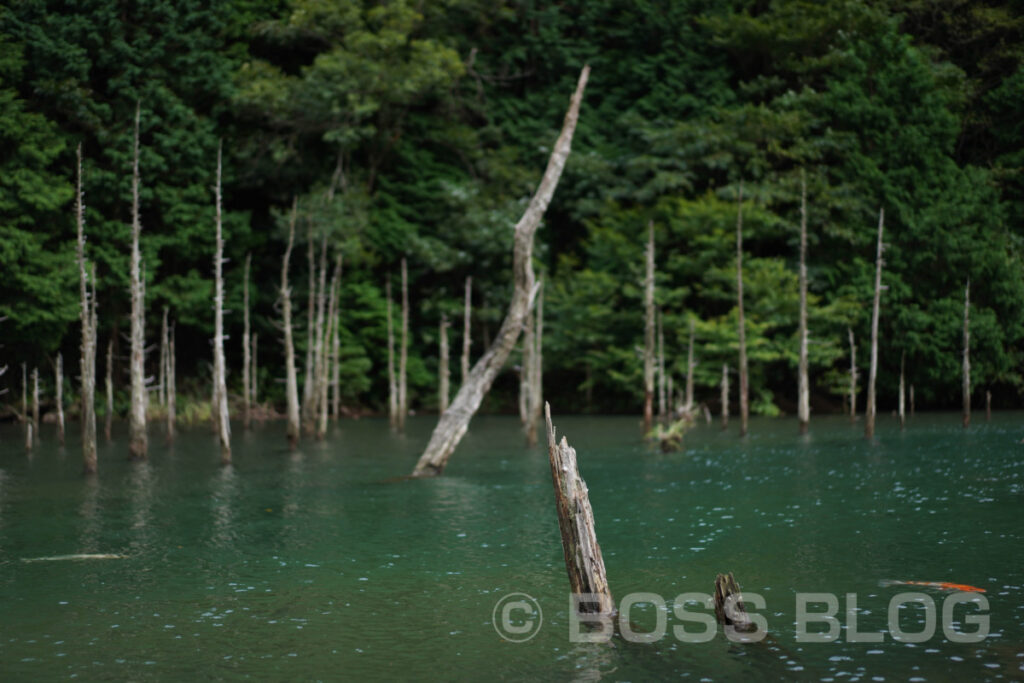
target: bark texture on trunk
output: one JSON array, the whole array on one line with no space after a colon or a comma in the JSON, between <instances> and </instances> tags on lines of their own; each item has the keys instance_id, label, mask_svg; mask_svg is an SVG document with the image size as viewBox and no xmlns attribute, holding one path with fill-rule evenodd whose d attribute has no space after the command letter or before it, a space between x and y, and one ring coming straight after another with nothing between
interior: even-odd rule
<instances>
[{"instance_id":1,"label":"bark texture on trunk","mask_svg":"<svg viewBox=\"0 0 1024 683\"><path fill-rule=\"evenodd\" d=\"M439 413L443 414L447 410L449 403L449 383L450 379L448 338L447 331L449 326L449 322L446 314L442 314L439 329Z\"/></svg>"},{"instance_id":2,"label":"bark texture on trunk","mask_svg":"<svg viewBox=\"0 0 1024 683\"><path fill-rule=\"evenodd\" d=\"M142 262L139 242L141 233L140 202L139 143L139 133L141 106L137 104L134 132L133 174L132 187L132 238L130 264L131 310L131 345L130 356L131 402L129 416L129 451L132 459L146 460L148 452L147 419L147 397L144 368L145 356L145 331L144 285L141 274Z\"/></svg>"},{"instance_id":3,"label":"bark texture on trunk","mask_svg":"<svg viewBox=\"0 0 1024 683\"><path fill-rule=\"evenodd\" d=\"M808 431L810 413L809 394L807 303L807 268L806 261L807 239L806 179L802 171L801 180L800 236L799 273L799 342L798 381L798 409L799 431L802 435Z\"/></svg>"},{"instance_id":4,"label":"bark texture on trunk","mask_svg":"<svg viewBox=\"0 0 1024 683\"><path fill-rule=\"evenodd\" d=\"M651 430L653 423L653 407L655 363L655 315L654 230L653 221L648 224L648 239L645 252L645 274L644 287L645 325L643 367L644 391L644 409L643 416L645 434Z\"/></svg>"},{"instance_id":5,"label":"bark texture on trunk","mask_svg":"<svg viewBox=\"0 0 1024 683\"><path fill-rule=\"evenodd\" d=\"M525 431L527 446L532 447L537 446L539 423L543 406L543 298L544 292L543 283L539 282L535 306L536 321L534 326L533 347L531 354L531 363L529 371L529 408Z\"/></svg>"},{"instance_id":6,"label":"bark texture on trunk","mask_svg":"<svg viewBox=\"0 0 1024 683\"><path fill-rule=\"evenodd\" d=\"M970 367L970 333L969 329L970 285L970 280L968 279L965 286L963 337L962 374L963 412L962 419L963 428L969 427L971 418L971 390Z\"/></svg>"},{"instance_id":7,"label":"bark texture on trunk","mask_svg":"<svg viewBox=\"0 0 1024 683\"><path fill-rule=\"evenodd\" d=\"M471 308L472 276L467 276L465 283L465 294L464 313L460 383L464 383L468 377L470 369L471 331Z\"/></svg>"},{"instance_id":8,"label":"bark texture on trunk","mask_svg":"<svg viewBox=\"0 0 1024 683\"><path fill-rule=\"evenodd\" d=\"M848 335L850 350L849 402L850 418L851 422L855 421L856 417L857 386L858 374L856 363L856 351L855 338L851 328L848 328Z\"/></svg>"},{"instance_id":9,"label":"bark texture on trunk","mask_svg":"<svg viewBox=\"0 0 1024 683\"><path fill-rule=\"evenodd\" d=\"M288 271L289 261L294 241L295 226L297 215L297 197L294 201L289 222L289 232L288 241L282 264L282 276L280 294L282 311L285 354L286 379L287 421L287 439L291 449L296 448L300 437L300 425L299 406L292 321L291 296L288 281Z\"/></svg>"},{"instance_id":10,"label":"bark texture on trunk","mask_svg":"<svg viewBox=\"0 0 1024 683\"><path fill-rule=\"evenodd\" d=\"M229 465L232 461L229 414L226 384L226 367L224 351L223 310L224 299L223 266L222 193L222 142L218 147L215 192L215 227L216 233L214 261L215 286L214 305L215 310L214 321L214 376L216 404L212 407L217 417L218 436L220 445L222 465Z\"/></svg>"},{"instance_id":11,"label":"bark texture on trunk","mask_svg":"<svg viewBox=\"0 0 1024 683\"><path fill-rule=\"evenodd\" d=\"M390 274L386 280L386 304L387 326L388 366L388 382L389 394L388 399L390 428L396 432L398 428L398 401L397 384L394 359L394 339L391 285Z\"/></svg>"},{"instance_id":12,"label":"bark texture on trunk","mask_svg":"<svg viewBox=\"0 0 1024 683\"><path fill-rule=\"evenodd\" d=\"M872 438L875 430L876 402L875 390L877 373L878 333L880 306L883 244L884 214L884 209L881 209L879 217L876 259L876 274L873 307L872 311L870 364L865 427L865 434L866 438Z\"/></svg>"},{"instance_id":13,"label":"bark texture on trunk","mask_svg":"<svg viewBox=\"0 0 1024 683\"><path fill-rule=\"evenodd\" d=\"M58 352L55 371L55 380L57 432L59 445L63 446L65 442L65 419L63 407L63 361L62 354Z\"/></svg>"},{"instance_id":14,"label":"bark texture on trunk","mask_svg":"<svg viewBox=\"0 0 1024 683\"><path fill-rule=\"evenodd\" d=\"M251 424L251 349L250 326L249 293L249 286L251 263L251 252L246 255L243 273L243 331L242 340L243 362L243 424L245 429L249 429Z\"/></svg>"},{"instance_id":15,"label":"bark texture on trunk","mask_svg":"<svg viewBox=\"0 0 1024 683\"><path fill-rule=\"evenodd\" d=\"M533 237L554 192L568 156L590 67L584 66L560 133L539 186L524 214L515 227L513 249L513 274L514 290L507 314L493 342L476 363L457 393L448 411L443 414L413 472L414 477L439 475L444 469L449 458L468 428L469 423L508 357L520 334L524 319L528 315L535 292L532 258Z\"/></svg>"},{"instance_id":16,"label":"bark texture on trunk","mask_svg":"<svg viewBox=\"0 0 1024 683\"><path fill-rule=\"evenodd\" d=\"M740 436L745 436L748 430L749 410L749 394L744 305L743 297L742 250L742 213L743 187L741 182L739 189L736 238L737 250L737 296L738 308L739 384Z\"/></svg>"},{"instance_id":17,"label":"bark texture on trunk","mask_svg":"<svg viewBox=\"0 0 1024 683\"><path fill-rule=\"evenodd\" d=\"M407 260L403 256L401 263L402 293L401 330L399 354L398 393L398 407L397 424L399 431L404 432L405 423L408 412L407 379L408 334L409 318L408 284L407 271Z\"/></svg>"},{"instance_id":18,"label":"bark texture on trunk","mask_svg":"<svg viewBox=\"0 0 1024 683\"><path fill-rule=\"evenodd\" d=\"M552 425L549 406L545 405L545 415L550 467L552 475L556 507L565 563L572 595L588 597L580 600L578 612L611 615L614 611L614 602L608 582L600 546L597 540L593 514L589 499L589 492L579 473L575 449L570 446L564 436L560 442L556 441L555 429Z\"/></svg>"},{"instance_id":19,"label":"bark texture on trunk","mask_svg":"<svg viewBox=\"0 0 1024 683\"><path fill-rule=\"evenodd\" d=\"M86 474L94 474L97 470L97 454L95 408L95 384L96 318L96 302L89 294L85 252L84 213L84 199L82 187L82 148L80 143L77 148L76 194L75 209L77 232L77 260L79 269L81 338L80 347L81 417L83 460L83 469ZM110 408L108 406L107 429L107 438L109 441L109 416ZM108 384L110 355L108 350ZM108 385L108 395L111 391Z\"/></svg>"}]
</instances>

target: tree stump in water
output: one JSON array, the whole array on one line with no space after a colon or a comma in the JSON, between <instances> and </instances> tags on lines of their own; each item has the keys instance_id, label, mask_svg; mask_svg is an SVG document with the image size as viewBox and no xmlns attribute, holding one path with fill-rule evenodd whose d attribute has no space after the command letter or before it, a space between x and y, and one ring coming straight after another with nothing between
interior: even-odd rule
<instances>
[{"instance_id":1,"label":"tree stump in water","mask_svg":"<svg viewBox=\"0 0 1024 683\"><path fill-rule=\"evenodd\" d=\"M725 575L717 574L715 580L714 604L717 621L724 627L732 627L735 631L746 633L756 631L756 626L747 614L739 586L731 572Z\"/></svg>"}]
</instances>

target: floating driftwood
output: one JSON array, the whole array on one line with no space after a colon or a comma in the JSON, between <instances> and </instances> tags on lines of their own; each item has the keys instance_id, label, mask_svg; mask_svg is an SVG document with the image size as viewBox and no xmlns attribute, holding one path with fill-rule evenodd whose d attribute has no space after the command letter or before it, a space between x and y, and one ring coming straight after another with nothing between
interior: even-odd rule
<instances>
[{"instance_id":1,"label":"floating driftwood","mask_svg":"<svg viewBox=\"0 0 1024 683\"><path fill-rule=\"evenodd\" d=\"M66 561L73 560L95 560L118 559L127 559L129 556L118 554L94 554L87 553L83 554L73 554L50 556L31 558L22 558L22 562Z\"/></svg>"}]
</instances>

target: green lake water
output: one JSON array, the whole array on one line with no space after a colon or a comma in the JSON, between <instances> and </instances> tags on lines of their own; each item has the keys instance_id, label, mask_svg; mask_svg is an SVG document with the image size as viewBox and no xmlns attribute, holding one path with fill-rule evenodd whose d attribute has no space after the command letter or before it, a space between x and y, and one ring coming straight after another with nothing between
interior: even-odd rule
<instances>
[{"instance_id":1,"label":"green lake water","mask_svg":"<svg viewBox=\"0 0 1024 683\"><path fill-rule=\"evenodd\" d=\"M587 480L610 584L617 601L635 591L663 595L669 633L656 643L572 643L567 585L545 448L526 449L515 418L477 417L441 479L393 480L410 471L436 420L414 417L405 436L392 435L383 420L342 421L323 443L303 443L298 453L287 452L281 423L234 432L235 467L218 467L218 448L208 428L183 433L173 447L164 446L161 427L152 425L149 463L127 463L125 433L100 446L100 475L83 480L76 423L66 448L57 448L51 424L31 457L24 452L18 427L0 429L0 679L176 680L249 677L260 680L412 679L635 680L687 677L693 680L1021 680L1024 674L1024 413L1000 413L963 431L954 414L918 415L903 432L886 417L873 444L843 418L816 418L807 437L798 437L794 420L753 420L748 439L703 424L687 437L685 452L664 455L643 444L636 418L556 417L556 425L578 451L581 474ZM930 596L940 611L950 591L879 584L887 580L956 582L984 588L991 634L980 643L951 643L937 624L935 636L923 643L898 642L888 630L888 601L900 591L917 590ZM681 642L672 635L674 598L684 592L711 592L715 573L733 571L744 590L764 596L769 638L760 644L734 645L721 632L707 644ZM838 594L843 637L825 644L796 641L796 594L809 592ZM520 644L502 639L491 620L496 602L513 591L534 597L544 613L537 636ZM881 633L882 643L849 642L844 596L856 594L859 631ZM648 602L629 611L636 629L653 629L660 610ZM73 553L112 553L124 559L23 561ZM908 605L900 622L907 633L924 628L923 611ZM956 620L981 611L970 604L955 611Z\"/></svg>"}]
</instances>

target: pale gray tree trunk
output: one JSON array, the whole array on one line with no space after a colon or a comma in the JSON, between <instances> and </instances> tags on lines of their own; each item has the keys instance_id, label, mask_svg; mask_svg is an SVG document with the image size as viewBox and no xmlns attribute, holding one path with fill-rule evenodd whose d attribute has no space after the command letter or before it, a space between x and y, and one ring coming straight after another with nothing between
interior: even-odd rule
<instances>
[{"instance_id":1,"label":"pale gray tree trunk","mask_svg":"<svg viewBox=\"0 0 1024 683\"><path fill-rule=\"evenodd\" d=\"M163 311L159 344L159 356L157 388L157 400L159 406L166 406L166 378L165 374L166 368L167 338L167 318L168 310L165 305Z\"/></svg>"},{"instance_id":2,"label":"pale gray tree trunk","mask_svg":"<svg viewBox=\"0 0 1024 683\"><path fill-rule=\"evenodd\" d=\"M529 401L528 417L525 430L527 445L533 448L538 442L538 430L543 404L543 293L543 283L539 281L535 307L536 321L534 327L533 347L531 353Z\"/></svg>"},{"instance_id":3,"label":"pale gray tree trunk","mask_svg":"<svg viewBox=\"0 0 1024 683\"><path fill-rule=\"evenodd\" d=\"M739 380L740 436L745 436L748 430L749 410L749 390L743 291L742 256L742 213L743 187L742 182L739 187L736 240L737 248L737 290L738 312Z\"/></svg>"},{"instance_id":4,"label":"pale gray tree trunk","mask_svg":"<svg viewBox=\"0 0 1024 683\"><path fill-rule=\"evenodd\" d=\"M388 399L389 413L389 423L392 430L397 432L398 426L398 397L394 358L394 339L391 286L390 274L388 274L386 280L387 339L388 351L388 381L389 395Z\"/></svg>"},{"instance_id":5,"label":"pale gray tree trunk","mask_svg":"<svg viewBox=\"0 0 1024 683\"><path fill-rule=\"evenodd\" d=\"M289 225L289 237L282 263L282 276L280 292L282 307L283 327L285 351L287 415L287 436L290 449L296 449L300 436L300 420L294 346L290 292L288 281L288 265L294 241L294 236L297 213L297 198L294 200Z\"/></svg>"},{"instance_id":6,"label":"pale gray tree trunk","mask_svg":"<svg viewBox=\"0 0 1024 683\"><path fill-rule=\"evenodd\" d=\"M876 402L875 390L877 373L878 339L878 333L880 306L883 245L884 209L881 209L879 217L876 262L876 274L873 307L872 311L870 364L865 429L866 438L872 438L875 430Z\"/></svg>"},{"instance_id":7,"label":"pale gray tree trunk","mask_svg":"<svg viewBox=\"0 0 1024 683\"><path fill-rule=\"evenodd\" d=\"M245 429L249 429L251 425L251 346L250 327L249 286L251 263L251 252L246 255L243 274L243 330L242 339L243 361L242 377L243 381L243 422Z\"/></svg>"},{"instance_id":8,"label":"pale gray tree trunk","mask_svg":"<svg viewBox=\"0 0 1024 683\"><path fill-rule=\"evenodd\" d=\"M29 414L28 401L27 397L28 393L28 382L27 367L25 363L22 363L22 385L23 389L22 412L22 417L26 425L25 438L25 444L26 450L32 450L33 446L33 425Z\"/></svg>"},{"instance_id":9,"label":"pale gray tree trunk","mask_svg":"<svg viewBox=\"0 0 1024 683\"><path fill-rule=\"evenodd\" d=\"M223 253L222 208L222 141L218 147L215 193L215 220L216 236L214 260L215 283L214 350L214 376L216 404L212 407L216 415L221 454L221 465L229 465L232 461L228 400L226 386L226 365L224 351L223 311L224 297L224 288L222 267L224 262Z\"/></svg>"},{"instance_id":10,"label":"pale gray tree trunk","mask_svg":"<svg viewBox=\"0 0 1024 683\"><path fill-rule=\"evenodd\" d=\"M409 312L407 266L406 258L402 257L401 264L402 292L401 331L399 355L398 392L398 416L397 423L399 431L404 432L405 423L408 412L407 377L408 335Z\"/></svg>"},{"instance_id":11,"label":"pale gray tree trunk","mask_svg":"<svg viewBox=\"0 0 1024 683\"><path fill-rule=\"evenodd\" d=\"M326 435L329 413L329 399L330 372L331 368L329 347L333 344L333 338L335 334L336 308L337 304L336 297L342 269L342 256L339 252L336 257L329 290L326 319L322 326L322 333L319 341L318 384L319 395L318 408L317 440L323 440Z\"/></svg>"},{"instance_id":12,"label":"pale gray tree trunk","mask_svg":"<svg viewBox=\"0 0 1024 683\"><path fill-rule=\"evenodd\" d=\"M315 299L315 319L311 337L309 343L312 348L312 357L311 376L307 379L313 389L302 406L303 429L308 435L315 435L319 419L321 391L321 380L323 376L323 340L326 294L327 250L327 235L324 231L321 242L319 265Z\"/></svg>"},{"instance_id":13,"label":"pale gray tree trunk","mask_svg":"<svg viewBox=\"0 0 1024 683\"><path fill-rule=\"evenodd\" d=\"M106 360L105 388L106 392L106 407L104 431L106 442L111 440L113 414L114 410L113 403L113 391L112 372L113 354L114 334L108 342Z\"/></svg>"},{"instance_id":14,"label":"pale gray tree trunk","mask_svg":"<svg viewBox=\"0 0 1024 683\"><path fill-rule=\"evenodd\" d=\"M310 227L308 234L307 258L309 273L308 284L309 288L307 310L307 339L305 363L305 369L301 410L301 418L303 427L308 429L311 418L314 389L314 357L315 345L316 269L315 244L312 227Z\"/></svg>"},{"instance_id":15,"label":"pale gray tree trunk","mask_svg":"<svg viewBox=\"0 0 1024 683\"><path fill-rule=\"evenodd\" d=\"M671 374L668 374L666 378L666 408L668 412L667 417L674 419L676 412L675 398L673 394L673 378Z\"/></svg>"},{"instance_id":16,"label":"pale gray tree trunk","mask_svg":"<svg viewBox=\"0 0 1024 683\"><path fill-rule=\"evenodd\" d=\"M962 383L963 405L962 425L965 428L969 427L971 418L971 390L970 367L970 343L969 320L969 311L970 301L969 296L970 280L968 279L965 286L963 338L962 373Z\"/></svg>"},{"instance_id":17,"label":"pale gray tree trunk","mask_svg":"<svg viewBox=\"0 0 1024 683\"><path fill-rule=\"evenodd\" d=\"M901 355L901 359L899 383L898 408L898 418L901 429L905 428L905 351Z\"/></svg>"},{"instance_id":18,"label":"pale gray tree trunk","mask_svg":"<svg viewBox=\"0 0 1024 683\"><path fill-rule=\"evenodd\" d=\"M58 353L55 372L56 413L58 442L62 447L65 442L65 419L63 407L63 361L62 354Z\"/></svg>"},{"instance_id":19,"label":"pale gray tree trunk","mask_svg":"<svg viewBox=\"0 0 1024 683\"><path fill-rule=\"evenodd\" d=\"M914 385L910 383L909 392L910 416L913 417L915 413L915 402Z\"/></svg>"},{"instance_id":20,"label":"pale gray tree trunk","mask_svg":"<svg viewBox=\"0 0 1024 683\"><path fill-rule=\"evenodd\" d=\"M439 329L439 413L443 414L447 410L449 403L449 383L450 379L448 338L447 331L449 324L446 314L442 313Z\"/></svg>"},{"instance_id":21,"label":"pale gray tree trunk","mask_svg":"<svg viewBox=\"0 0 1024 683\"><path fill-rule=\"evenodd\" d=\"M799 431L802 435L808 431L810 412L809 398L807 300L807 266L806 261L807 239L806 179L802 170L801 177L800 239L799 288L799 351L798 374L798 409Z\"/></svg>"},{"instance_id":22,"label":"pale gray tree trunk","mask_svg":"<svg viewBox=\"0 0 1024 683\"><path fill-rule=\"evenodd\" d=\"M659 419L663 420L666 418L668 407L666 401L665 354L664 349L663 317L663 313L659 310L657 314L657 371L658 379L657 383L658 401L658 413Z\"/></svg>"},{"instance_id":23,"label":"pale gray tree trunk","mask_svg":"<svg viewBox=\"0 0 1024 683\"><path fill-rule=\"evenodd\" d=\"M32 427L37 439L40 432L39 427L40 420L39 383L39 377L38 368L34 366L32 374L33 387L32 396Z\"/></svg>"},{"instance_id":24,"label":"pale gray tree trunk","mask_svg":"<svg viewBox=\"0 0 1024 683\"><path fill-rule=\"evenodd\" d=\"M131 402L129 414L129 450L132 460L146 460L148 452L147 419L147 394L144 369L145 355L145 321L144 284L141 273L142 261L139 242L142 229L140 215L139 132L141 106L138 102L135 119L132 191L132 238L130 264L131 308L131 345L130 356Z\"/></svg>"},{"instance_id":25,"label":"pale gray tree trunk","mask_svg":"<svg viewBox=\"0 0 1024 683\"><path fill-rule=\"evenodd\" d=\"M653 220L648 224L648 240L645 253L645 276L644 285L645 299L645 340L643 362L644 396L644 429L645 433L651 430L653 422L653 407L655 363L655 282L654 233Z\"/></svg>"},{"instance_id":26,"label":"pale gray tree trunk","mask_svg":"<svg viewBox=\"0 0 1024 683\"><path fill-rule=\"evenodd\" d=\"M551 420L550 407L545 404L545 416L549 456L557 513L565 563L572 595L588 597L579 601L578 612L611 616L616 608L610 589L600 546L597 540L594 519L587 486L579 474L576 453L564 437L558 442Z\"/></svg>"},{"instance_id":27,"label":"pale gray tree trunk","mask_svg":"<svg viewBox=\"0 0 1024 683\"><path fill-rule=\"evenodd\" d=\"M695 324L692 316L689 320L689 336L687 362L687 372L685 390L685 409L688 414L692 412L694 408L694 385L695 363L694 355L695 329Z\"/></svg>"},{"instance_id":28,"label":"pale gray tree trunk","mask_svg":"<svg viewBox=\"0 0 1024 683\"><path fill-rule=\"evenodd\" d=\"M851 328L848 328L848 335L850 350L849 396L849 400L850 418L851 422L856 421L857 384L858 376L858 372L856 364L856 351L855 338Z\"/></svg>"},{"instance_id":29,"label":"pale gray tree trunk","mask_svg":"<svg viewBox=\"0 0 1024 683\"><path fill-rule=\"evenodd\" d=\"M722 406L721 415L721 425L723 430L727 429L729 417L729 387L728 364L723 364L722 368L721 391L721 402Z\"/></svg>"},{"instance_id":30,"label":"pale gray tree trunk","mask_svg":"<svg viewBox=\"0 0 1024 683\"><path fill-rule=\"evenodd\" d=\"M258 333L253 333L251 341L251 363L250 367L251 373L250 385L251 395L251 404L255 407L259 407L258 378Z\"/></svg>"},{"instance_id":31,"label":"pale gray tree trunk","mask_svg":"<svg viewBox=\"0 0 1024 683\"><path fill-rule=\"evenodd\" d=\"M986 389L986 421L991 421L991 391Z\"/></svg>"},{"instance_id":32,"label":"pale gray tree trunk","mask_svg":"<svg viewBox=\"0 0 1024 683\"><path fill-rule=\"evenodd\" d=\"M555 144L546 169L536 192L515 228L513 246L513 292L507 314L493 342L475 364L446 412L441 417L424 452L421 456L413 472L413 476L430 476L442 473L452 453L467 430L469 423L508 357L520 334L525 317L529 314L535 291L532 257L533 237L553 194L571 149L571 142L578 118L579 110L590 68L586 65L582 70L559 136Z\"/></svg>"},{"instance_id":33,"label":"pale gray tree trunk","mask_svg":"<svg viewBox=\"0 0 1024 683\"><path fill-rule=\"evenodd\" d=\"M534 323L533 316L528 314L525 319L523 327L521 359L519 375L519 414L522 427L525 431L529 418L531 404L530 399L534 343Z\"/></svg>"},{"instance_id":34,"label":"pale gray tree trunk","mask_svg":"<svg viewBox=\"0 0 1024 683\"><path fill-rule=\"evenodd\" d=\"M469 375L470 367L471 333L471 306L472 276L467 276L465 283L464 319L463 330L460 383L464 383Z\"/></svg>"},{"instance_id":35,"label":"pale gray tree trunk","mask_svg":"<svg viewBox=\"0 0 1024 683\"><path fill-rule=\"evenodd\" d=\"M176 364L175 341L175 328L173 323L169 326L168 337L168 343L167 366L166 375L168 383L167 401L166 424L166 437L168 445L173 443L176 435Z\"/></svg>"},{"instance_id":36,"label":"pale gray tree trunk","mask_svg":"<svg viewBox=\"0 0 1024 683\"><path fill-rule=\"evenodd\" d=\"M334 293L335 303L335 310L332 321L333 330L331 360L332 375L331 380L331 386L333 390L332 399L332 415L334 420L338 420L340 416L341 399L340 376L340 319L341 297L341 255L339 255L339 274Z\"/></svg>"},{"instance_id":37,"label":"pale gray tree trunk","mask_svg":"<svg viewBox=\"0 0 1024 683\"><path fill-rule=\"evenodd\" d=\"M97 470L97 454L95 408L95 351L96 347L95 300L89 296L85 252L84 213L84 199L82 185L82 148L80 143L77 148L76 196L75 207L77 234L77 259L79 268L81 341L80 346L81 418L83 458L83 469L86 474L94 474Z\"/></svg>"}]
</instances>

